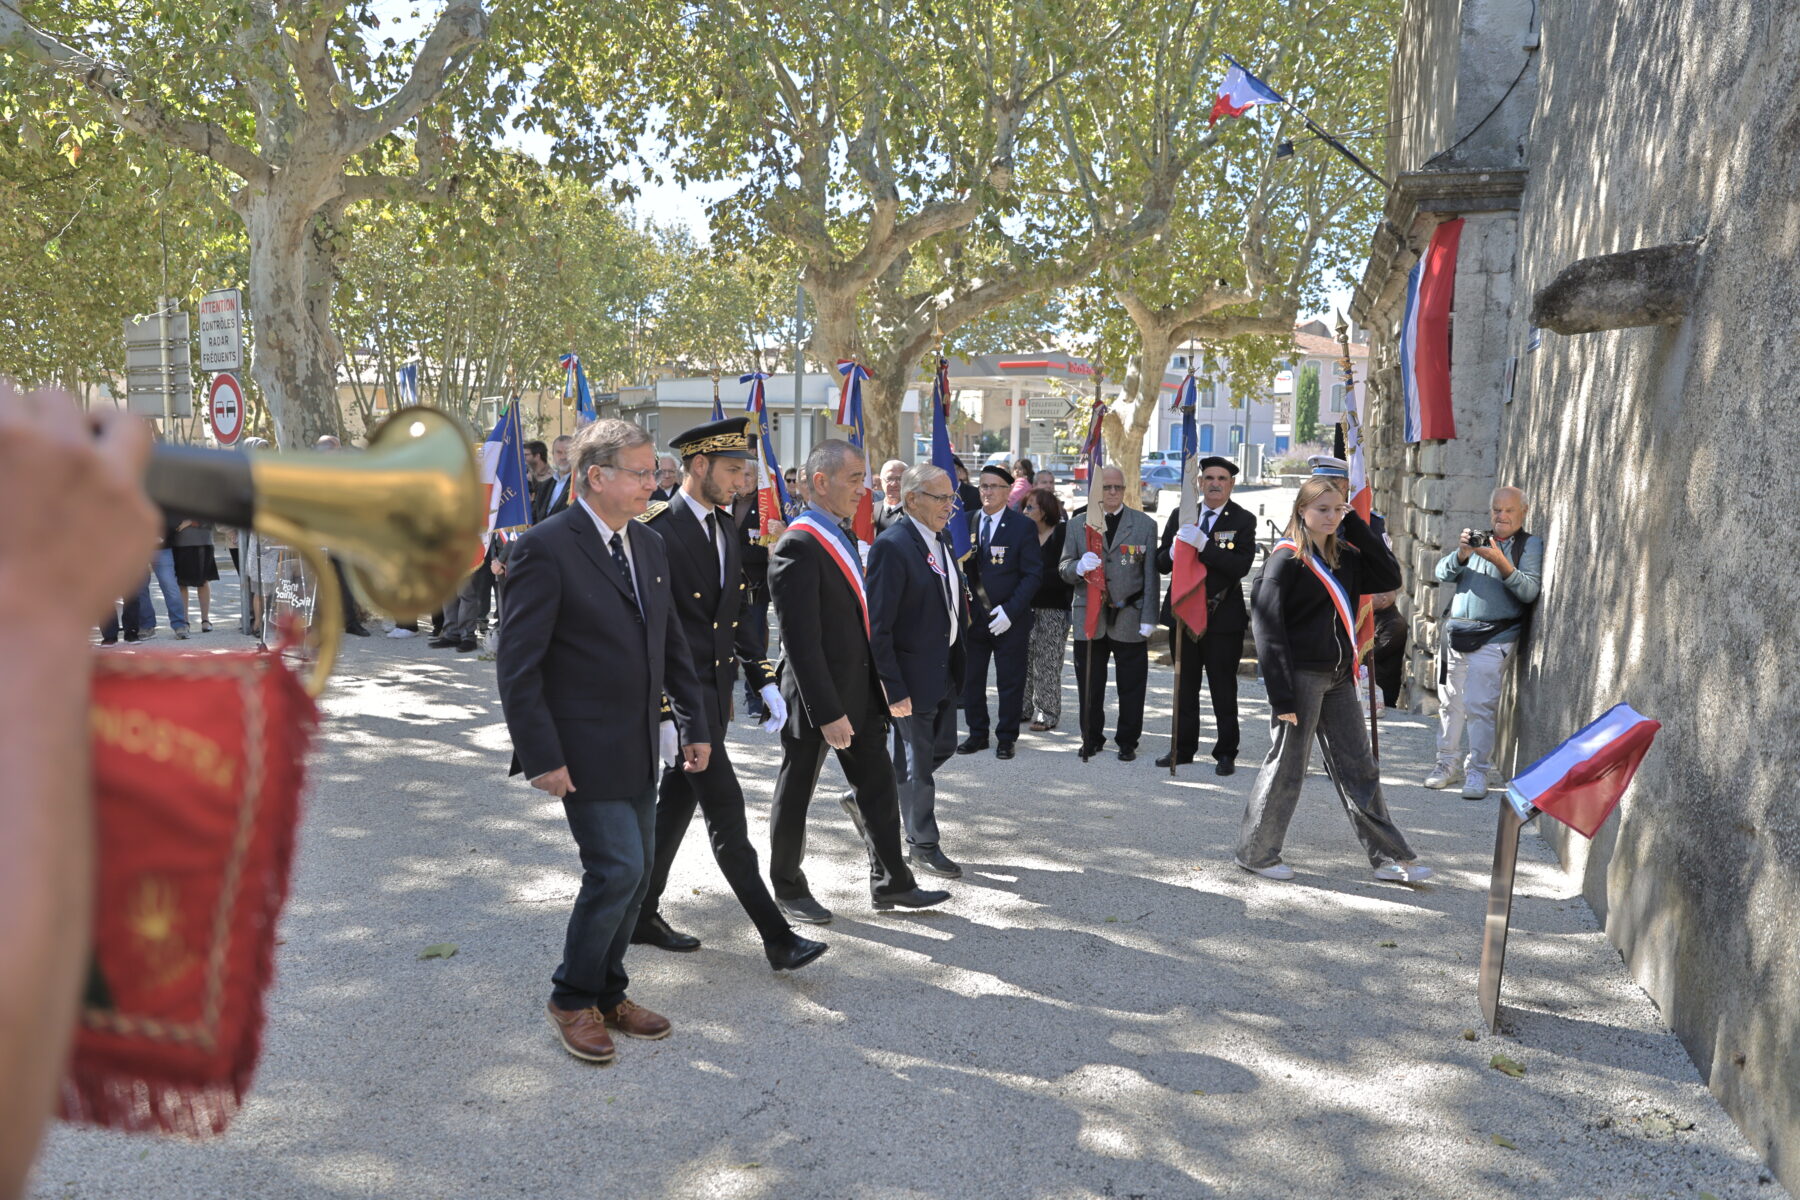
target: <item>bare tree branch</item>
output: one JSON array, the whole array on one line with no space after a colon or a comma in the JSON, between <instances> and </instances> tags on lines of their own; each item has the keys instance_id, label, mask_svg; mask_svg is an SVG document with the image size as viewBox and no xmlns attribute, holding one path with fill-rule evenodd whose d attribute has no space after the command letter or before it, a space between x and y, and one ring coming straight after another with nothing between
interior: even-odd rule
<instances>
[{"instance_id":1,"label":"bare tree branch","mask_svg":"<svg viewBox=\"0 0 1800 1200\"><path fill-rule=\"evenodd\" d=\"M367 148L391 131L413 120L443 93L467 53L485 41L490 19L478 0L454 0L443 12L422 46L405 83L391 98L377 105L354 110L358 119L346 124L339 150L347 155Z\"/></svg>"}]
</instances>

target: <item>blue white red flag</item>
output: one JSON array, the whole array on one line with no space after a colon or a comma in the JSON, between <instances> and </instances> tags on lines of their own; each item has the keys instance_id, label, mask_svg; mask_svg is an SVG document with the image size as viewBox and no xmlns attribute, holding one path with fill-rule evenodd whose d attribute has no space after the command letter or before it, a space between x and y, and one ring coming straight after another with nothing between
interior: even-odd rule
<instances>
[{"instance_id":1,"label":"blue white red flag","mask_svg":"<svg viewBox=\"0 0 1800 1200\"><path fill-rule=\"evenodd\" d=\"M565 398L574 398L576 402L577 422L578 427L597 419L597 414L583 367L578 356L572 352L562 355L558 362L565 371Z\"/></svg>"},{"instance_id":2,"label":"blue white red flag","mask_svg":"<svg viewBox=\"0 0 1800 1200\"><path fill-rule=\"evenodd\" d=\"M1104 559L1106 551L1105 536L1105 520L1101 477L1104 460L1103 418L1108 409L1097 395L1092 406L1090 427L1082 448L1082 454L1086 463L1088 495L1085 523L1084 549ZM1103 562L1083 577L1086 585L1083 637L1091 642L1096 637L1103 612L1106 590Z\"/></svg>"},{"instance_id":3,"label":"blue white red flag","mask_svg":"<svg viewBox=\"0 0 1800 1200\"><path fill-rule=\"evenodd\" d=\"M399 366L397 373L397 387L401 406L410 406L419 404L419 364L414 362Z\"/></svg>"},{"instance_id":4,"label":"blue white red flag","mask_svg":"<svg viewBox=\"0 0 1800 1200\"><path fill-rule=\"evenodd\" d=\"M764 382L768 377L767 373L754 372L740 376L740 382L751 385L745 409L752 414L758 429L757 487L758 507L758 536L766 545L778 536L771 528L772 522L785 522L798 511L787 491L781 467L777 458L766 410Z\"/></svg>"},{"instance_id":5,"label":"blue white red flag","mask_svg":"<svg viewBox=\"0 0 1800 1200\"><path fill-rule=\"evenodd\" d=\"M962 500L955 465L955 457L948 430L952 393L949 385L947 360L940 356L934 373L931 399L932 431L931 464L947 472L952 490L957 496L953 503L953 512L945 531L949 537L953 554L958 562L965 560L972 544L966 509Z\"/></svg>"},{"instance_id":6,"label":"blue white red flag","mask_svg":"<svg viewBox=\"0 0 1800 1200\"><path fill-rule=\"evenodd\" d=\"M870 377L870 372L853 360L840 360L836 367L843 377L835 423L848 429L848 441L865 455L865 488L852 521L852 527L858 540L871 545L875 536L872 497L874 484L872 466L866 459L862 382Z\"/></svg>"},{"instance_id":7,"label":"blue white red flag","mask_svg":"<svg viewBox=\"0 0 1800 1200\"><path fill-rule=\"evenodd\" d=\"M1209 118L1209 126L1215 124L1220 117L1240 117L1251 108L1259 105L1286 102L1283 97L1229 56L1225 56L1230 66L1218 89L1214 105Z\"/></svg>"},{"instance_id":8,"label":"blue white red flag","mask_svg":"<svg viewBox=\"0 0 1800 1200\"><path fill-rule=\"evenodd\" d=\"M1203 635L1207 630L1208 613L1205 587L1206 569L1196 548L1187 542L1177 540L1172 547L1172 561L1170 603L1173 614L1196 636ZM1176 404L1182 414L1181 436L1182 524L1190 523L1196 519L1193 472L1198 443L1196 422L1197 380L1191 368L1177 392Z\"/></svg>"},{"instance_id":9,"label":"blue white red flag","mask_svg":"<svg viewBox=\"0 0 1800 1200\"><path fill-rule=\"evenodd\" d=\"M1457 252L1463 219L1459 217L1438 225L1427 248L1409 275L1400 343L1405 442L1455 439L1456 431L1450 384L1450 310L1454 292Z\"/></svg>"},{"instance_id":10,"label":"blue white red flag","mask_svg":"<svg viewBox=\"0 0 1800 1200\"><path fill-rule=\"evenodd\" d=\"M523 456L523 440L519 417L519 404L515 401L508 406L483 445L480 465L481 479L487 490L488 504L487 533L529 526L531 522L530 497L527 472Z\"/></svg>"},{"instance_id":11,"label":"blue white red flag","mask_svg":"<svg viewBox=\"0 0 1800 1200\"><path fill-rule=\"evenodd\" d=\"M714 374L713 379L713 391L711 420L717 422L725 419L719 388L718 376Z\"/></svg>"},{"instance_id":12,"label":"blue white red flag","mask_svg":"<svg viewBox=\"0 0 1800 1200\"><path fill-rule=\"evenodd\" d=\"M1540 809L1589 838L1595 835L1618 803L1662 725L1643 715L1621 702L1526 769L1509 784L1506 797L1524 821Z\"/></svg>"}]
</instances>

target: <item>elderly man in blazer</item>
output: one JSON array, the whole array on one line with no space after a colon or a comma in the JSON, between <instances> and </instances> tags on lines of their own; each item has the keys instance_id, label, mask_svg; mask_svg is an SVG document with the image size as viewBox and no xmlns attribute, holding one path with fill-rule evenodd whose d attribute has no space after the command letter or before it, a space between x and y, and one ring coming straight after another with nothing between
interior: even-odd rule
<instances>
[{"instance_id":1,"label":"elderly man in blazer","mask_svg":"<svg viewBox=\"0 0 1800 1200\"><path fill-rule=\"evenodd\" d=\"M989 746L987 684L989 660L994 662L998 709L994 730L997 758L1012 759L1021 721L1033 610L1030 605L1042 575L1043 561L1035 523L1005 504L1014 478L1005 467L992 463L982 469L979 481L980 510L969 515L971 549L965 568L973 599L962 699L969 736L956 749L961 754L975 753Z\"/></svg>"},{"instance_id":2,"label":"elderly man in blazer","mask_svg":"<svg viewBox=\"0 0 1800 1200\"><path fill-rule=\"evenodd\" d=\"M770 876L776 899L788 918L812 924L828 924L833 914L815 899L802 867L807 813L827 751L834 751L850 785L853 817L869 851L871 893L876 910L929 907L949 899L949 892L921 890L902 854L897 789L888 743L888 722L893 711L878 675L871 646L871 624L862 566L854 537L847 529L865 489L863 453L844 441L830 438L814 448L803 469L809 506L793 520L770 554L769 587L784 636L780 681L789 716L781 734L783 754L771 810Z\"/></svg>"},{"instance_id":3,"label":"elderly man in blazer","mask_svg":"<svg viewBox=\"0 0 1800 1200\"><path fill-rule=\"evenodd\" d=\"M583 428L574 445L577 503L523 533L510 554L508 595L500 627L496 671L505 719L516 750L511 771L562 802L582 863L582 883L567 926L563 959L555 972L547 1016L569 1054L598 1063L615 1058L611 1032L651 1039L667 1036L671 1023L628 999L623 959L648 882L660 757L679 758L690 773L707 769L712 740L690 651L670 603L671 572L662 539L632 518L642 512L654 482L655 453L647 433L631 423L606 418ZM672 708L672 739L658 732L664 694Z\"/></svg>"},{"instance_id":4,"label":"elderly man in blazer","mask_svg":"<svg viewBox=\"0 0 1800 1200\"><path fill-rule=\"evenodd\" d=\"M762 939L767 959L776 970L796 970L826 951L825 944L797 936L780 913L761 876L756 852L748 837L744 795L725 745L740 657L766 707L784 722L787 711L762 652L765 644L741 618L747 589L742 570L742 538L727 506L740 490L753 486L749 469L756 453L756 435L747 431L747 416L703 424L676 437L672 442L682 461L682 481L670 503L653 503L639 519L662 537L669 554L673 604L705 695L712 750L707 770L697 773L665 768L659 790L654 861L632 941L680 953L700 949L700 939L672 928L658 911L676 855L697 806L703 813L717 865Z\"/></svg>"},{"instance_id":5,"label":"elderly man in blazer","mask_svg":"<svg viewBox=\"0 0 1800 1200\"><path fill-rule=\"evenodd\" d=\"M1177 542L1193 547L1205 572L1207 621L1202 635L1186 627L1172 652L1181 655L1174 745L1169 753L1156 761L1162 767L1193 762L1199 743L1199 690L1203 673L1208 682L1218 736L1212 750L1216 775L1233 775L1240 744L1237 673L1249 620L1240 584L1253 565L1257 527L1255 516L1229 499L1239 467L1226 457L1208 456L1198 462L1199 507L1193 525L1180 525L1180 510L1171 512L1158 549L1157 566L1164 577L1172 577ZM1169 597L1165 596L1160 619L1174 634L1174 619Z\"/></svg>"},{"instance_id":6,"label":"elderly man in blazer","mask_svg":"<svg viewBox=\"0 0 1800 1200\"><path fill-rule=\"evenodd\" d=\"M893 717L893 757L910 866L946 879L960 877L962 869L940 850L934 771L952 756L956 743L956 714L967 636L967 609L962 580L945 528L952 515L957 494L948 472L926 463L905 470L898 487L905 506L905 518L879 535L870 551L867 570L871 648Z\"/></svg>"},{"instance_id":7,"label":"elderly man in blazer","mask_svg":"<svg viewBox=\"0 0 1800 1200\"><path fill-rule=\"evenodd\" d=\"M1148 670L1148 639L1155 627L1154 615L1159 595L1156 556L1157 531L1151 517L1124 505L1124 474L1111 465L1101 471L1101 492L1105 529L1103 553L1087 549L1084 510L1070 520L1060 567L1061 578L1074 586L1072 620L1075 641L1073 651L1080 706L1083 758L1096 754L1105 744L1105 697L1108 659L1115 659L1120 713L1113 737L1122 763L1134 760L1141 735ZM1103 570L1105 584L1104 609L1090 647L1087 635L1087 575Z\"/></svg>"}]
</instances>

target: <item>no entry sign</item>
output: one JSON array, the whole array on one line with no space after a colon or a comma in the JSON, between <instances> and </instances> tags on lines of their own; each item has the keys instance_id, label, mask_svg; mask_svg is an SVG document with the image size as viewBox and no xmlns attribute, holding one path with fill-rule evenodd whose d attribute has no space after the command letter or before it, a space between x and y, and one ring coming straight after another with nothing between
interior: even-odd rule
<instances>
[{"instance_id":1,"label":"no entry sign","mask_svg":"<svg viewBox=\"0 0 1800 1200\"><path fill-rule=\"evenodd\" d=\"M238 439L243 427L243 397L240 384L233 373L221 372L214 376L209 387L208 406L215 439L222 445L231 445Z\"/></svg>"}]
</instances>

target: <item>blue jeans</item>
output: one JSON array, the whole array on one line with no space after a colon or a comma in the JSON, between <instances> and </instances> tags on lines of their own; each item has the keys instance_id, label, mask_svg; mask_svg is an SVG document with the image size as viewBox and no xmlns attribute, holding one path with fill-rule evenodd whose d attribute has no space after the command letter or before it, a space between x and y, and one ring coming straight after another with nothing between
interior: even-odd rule
<instances>
[{"instance_id":1,"label":"blue jeans","mask_svg":"<svg viewBox=\"0 0 1800 1200\"><path fill-rule=\"evenodd\" d=\"M143 618L142 629L153 629L157 626L155 612L152 602L151 583L152 577L162 594L172 630L184 631L189 627L183 591L177 581L171 549L164 548L156 551L151 561L151 576L147 577L138 596L138 602Z\"/></svg>"},{"instance_id":2,"label":"blue jeans","mask_svg":"<svg viewBox=\"0 0 1800 1200\"><path fill-rule=\"evenodd\" d=\"M628 978L622 962L649 884L654 852L654 830L657 793L654 783L647 781L641 794L627 799L580 799L580 780L574 797L563 800L568 823L578 847L582 870L581 886L566 928L564 956L553 976L552 1003L569 1012L593 1005L607 1011L625 998Z\"/></svg>"}]
</instances>

